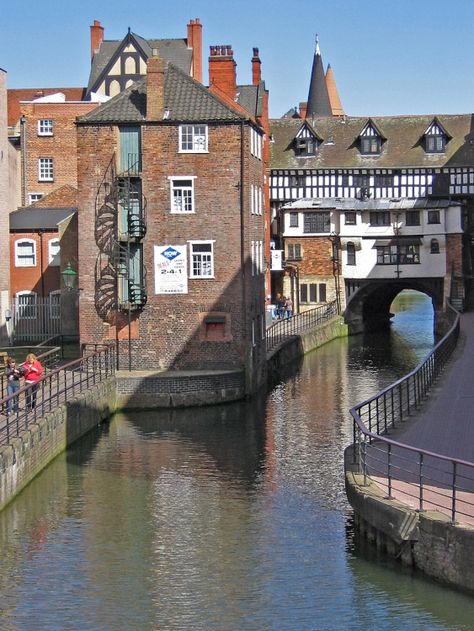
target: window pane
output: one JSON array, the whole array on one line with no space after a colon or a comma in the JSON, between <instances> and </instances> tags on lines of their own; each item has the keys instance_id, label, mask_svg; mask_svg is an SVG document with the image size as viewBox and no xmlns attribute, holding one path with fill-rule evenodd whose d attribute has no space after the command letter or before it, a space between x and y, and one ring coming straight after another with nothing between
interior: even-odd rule
<instances>
[{"instance_id":1,"label":"window pane","mask_svg":"<svg viewBox=\"0 0 474 631\"><path fill-rule=\"evenodd\" d=\"M309 285L309 301L312 302L317 302L317 285L312 283L312 284Z\"/></svg>"},{"instance_id":2,"label":"window pane","mask_svg":"<svg viewBox=\"0 0 474 631\"><path fill-rule=\"evenodd\" d=\"M319 286L319 302L326 302L326 283L321 283Z\"/></svg>"},{"instance_id":3,"label":"window pane","mask_svg":"<svg viewBox=\"0 0 474 631\"><path fill-rule=\"evenodd\" d=\"M300 285L300 301L303 302L307 302L308 300L308 286L307 284L304 284Z\"/></svg>"}]
</instances>

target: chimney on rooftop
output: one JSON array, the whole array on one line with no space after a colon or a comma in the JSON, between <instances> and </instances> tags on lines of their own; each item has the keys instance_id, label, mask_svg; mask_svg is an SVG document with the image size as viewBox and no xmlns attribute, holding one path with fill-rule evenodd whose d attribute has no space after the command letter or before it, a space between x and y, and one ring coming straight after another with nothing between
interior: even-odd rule
<instances>
[{"instance_id":1,"label":"chimney on rooftop","mask_svg":"<svg viewBox=\"0 0 474 631\"><path fill-rule=\"evenodd\" d=\"M146 104L146 114L147 120L154 121L158 121L163 120L164 114L164 90L166 66L166 61L156 55L148 58L147 67L146 83L147 87Z\"/></svg>"},{"instance_id":2,"label":"chimney on rooftop","mask_svg":"<svg viewBox=\"0 0 474 631\"><path fill-rule=\"evenodd\" d=\"M235 99L237 90L236 75L236 63L233 58L233 53L231 45L220 45L216 46L210 46L209 67L209 86L215 86L226 94L233 100Z\"/></svg>"},{"instance_id":3,"label":"chimney on rooftop","mask_svg":"<svg viewBox=\"0 0 474 631\"><path fill-rule=\"evenodd\" d=\"M90 26L90 32L91 54L91 62L96 53L97 53L104 38L104 29L98 20L94 20L93 26Z\"/></svg>"},{"instance_id":4,"label":"chimney on rooftop","mask_svg":"<svg viewBox=\"0 0 474 631\"><path fill-rule=\"evenodd\" d=\"M255 87L260 83L261 79L261 61L259 57L259 49L255 47L253 48L252 67L252 83Z\"/></svg>"},{"instance_id":5,"label":"chimney on rooftop","mask_svg":"<svg viewBox=\"0 0 474 631\"><path fill-rule=\"evenodd\" d=\"M189 20L187 27L187 46L192 49L192 64L191 71L192 77L202 83L202 25L200 22L199 18Z\"/></svg>"}]
</instances>

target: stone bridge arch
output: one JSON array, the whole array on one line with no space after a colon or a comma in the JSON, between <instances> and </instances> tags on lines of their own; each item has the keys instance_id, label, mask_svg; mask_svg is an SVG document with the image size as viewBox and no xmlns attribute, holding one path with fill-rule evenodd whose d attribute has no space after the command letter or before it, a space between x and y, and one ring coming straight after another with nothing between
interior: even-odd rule
<instances>
[{"instance_id":1,"label":"stone bridge arch","mask_svg":"<svg viewBox=\"0 0 474 631\"><path fill-rule=\"evenodd\" d=\"M344 319L349 328L351 334L357 333L367 330L374 330L388 327L393 314L390 311L390 307L395 297L402 291L406 289L416 290L429 296L432 301L435 318L435 328L437 321L437 315L444 310L444 283L442 278L436 278L426 279L420 278L418 279L378 279L354 282L346 281L346 308L344 314Z\"/></svg>"}]
</instances>

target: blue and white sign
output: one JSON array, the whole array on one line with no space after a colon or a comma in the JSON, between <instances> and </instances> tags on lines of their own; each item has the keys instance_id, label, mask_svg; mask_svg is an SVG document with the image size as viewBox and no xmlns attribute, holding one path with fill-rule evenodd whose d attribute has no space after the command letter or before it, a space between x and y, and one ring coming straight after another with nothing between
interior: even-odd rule
<instances>
[{"instance_id":1,"label":"blue and white sign","mask_svg":"<svg viewBox=\"0 0 474 631\"><path fill-rule=\"evenodd\" d=\"M164 246L154 246L155 294L188 294L187 248L186 244L177 246L170 245Z\"/></svg>"}]
</instances>

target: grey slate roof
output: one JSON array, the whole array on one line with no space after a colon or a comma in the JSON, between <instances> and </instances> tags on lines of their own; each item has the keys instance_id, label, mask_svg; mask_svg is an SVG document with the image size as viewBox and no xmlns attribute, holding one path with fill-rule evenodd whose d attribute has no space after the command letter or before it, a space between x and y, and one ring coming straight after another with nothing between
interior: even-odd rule
<instances>
[{"instance_id":1,"label":"grey slate roof","mask_svg":"<svg viewBox=\"0 0 474 631\"><path fill-rule=\"evenodd\" d=\"M9 214L10 222L10 231L21 230L31 230L33 231L42 229L47 230L55 230L59 223L76 212L77 208L61 208L57 209L43 208L25 208L13 212Z\"/></svg>"},{"instance_id":2,"label":"grey slate roof","mask_svg":"<svg viewBox=\"0 0 474 631\"><path fill-rule=\"evenodd\" d=\"M274 119L270 121L270 128L273 141L271 147L271 169L327 169L338 168L363 169L417 167L465 166L474 164L474 114L456 114L452 115L429 115L366 117L321 117L308 120L324 142L318 148L314 156L296 157L293 148L293 141L302 123L301 119ZM361 155L358 146L358 136L369 120L373 121L385 138L380 155L368 156ZM422 136L436 117L451 138L446 145L445 153L439 154L425 153Z\"/></svg>"},{"instance_id":3,"label":"grey slate roof","mask_svg":"<svg viewBox=\"0 0 474 631\"><path fill-rule=\"evenodd\" d=\"M204 86L176 67L169 63L166 70L164 94L164 104L169 113L167 120L172 121L225 121L240 120L248 118L221 101ZM107 102L101 105L86 115L78 119L78 124L91 123L137 123L146 120L146 78L143 78Z\"/></svg>"},{"instance_id":4,"label":"grey slate roof","mask_svg":"<svg viewBox=\"0 0 474 631\"><path fill-rule=\"evenodd\" d=\"M460 206L459 202L452 201L445 199L411 198L384 198L360 200L355 198L300 198L300 199L282 206L281 210L320 210L324 209L339 210L343 211L392 210L420 209L427 208L431 209L446 208L452 206Z\"/></svg>"},{"instance_id":5,"label":"grey slate roof","mask_svg":"<svg viewBox=\"0 0 474 631\"><path fill-rule=\"evenodd\" d=\"M264 82L260 82L257 86L251 85L243 85L237 87L237 97L236 102L248 111L252 116L259 117L263 114L263 99L265 91L265 86Z\"/></svg>"},{"instance_id":6,"label":"grey slate roof","mask_svg":"<svg viewBox=\"0 0 474 631\"><path fill-rule=\"evenodd\" d=\"M120 40L103 40L98 51L94 56L92 63L87 90L88 93L93 90L102 73L103 73L110 62L120 51L123 45L130 37L134 39L138 45L142 49L146 60L152 54L152 50L156 48L160 56L183 70L186 74L190 73L192 57L192 50L187 47L187 43L185 39L157 39L147 40L133 33L126 35L124 39Z\"/></svg>"}]
</instances>

